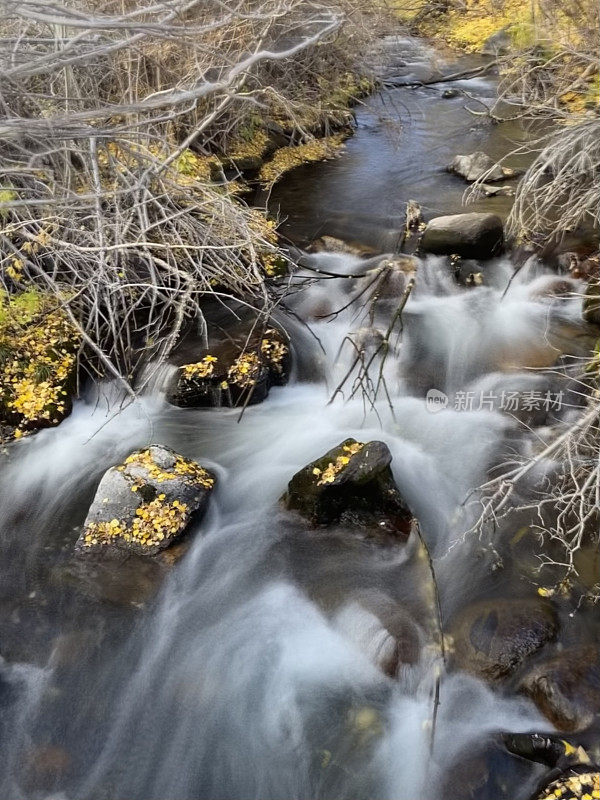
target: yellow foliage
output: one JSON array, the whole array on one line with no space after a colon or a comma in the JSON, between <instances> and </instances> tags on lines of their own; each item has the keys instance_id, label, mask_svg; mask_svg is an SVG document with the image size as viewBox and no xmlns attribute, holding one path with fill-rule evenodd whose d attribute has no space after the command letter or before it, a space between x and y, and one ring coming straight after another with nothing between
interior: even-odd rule
<instances>
[{"instance_id":1,"label":"yellow foliage","mask_svg":"<svg viewBox=\"0 0 600 800\"><path fill-rule=\"evenodd\" d=\"M20 438L25 432L42 424L57 423L65 412L68 399L68 387L73 377L76 364L76 351L80 342L79 334L73 327L56 299L32 289L15 296L9 296L6 292L0 291L0 413L7 418L17 420L15 438Z\"/></svg>"},{"instance_id":2,"label":"yellow foliage","mask_svg":"<svg viewBox=\"0 0 600 800\"><path fill-rule=\"evenodd\" d=\"M169 481L178 478L182 478L190 485L200 485L206 488L213 488L214 480L204 468L194 462L178 456L173 467L165 470L155 462L150 449L145 449L136 452L127 457L123 465L117 468L122 473L128 465L136 465L144 468L147 472L149 477L159 482Z\"/></svg>"},{"instance_id":3,"label":"yellow foliage","mask_svg":"<svg viewBox=\"0 0 600 800\"><path fill-rule=\"evenodd\" d=\"M187 520L187 505L176 500L170 503L163 502L166 496L162 495L149 502L143 503L136 509L136 516L130 526L116 519L105 522L91 523L87 526L83 539L84 547L114 543L117 539L145 547L153 547L162 543L165 539L172 538L180 531Z\"/></svg>"},{"instance_id":4,"label":"yellow foliage","mask_svg":"<svg viewBox=\"0 0 600 800\"><path fill-rule=\"evenodd\" d=\"M453 47L473 52L480 51L490 36L502 30L506 31L514 48L523 49L542 42L560 42L575 45L579 43L579 35L571 15L557 7L553 8L551 20L543 13L538 0L534 2L517 0L464 0L464 2L452 2L447 12L436 15L424 15L420 27L423 34L440 38ZM404 0L392 0L398 16L405 22L410 22L427 6L428 0L411 4L409 10Z\"/></svg>"},{"instance_id":5,"label":"yellow foliage","mask_svg":"<svg viewBox=\"0 0 600 800\"><path fill-rule=\"evenodd\" d=\"M323 470L316 467L313 470L313 474L318 478L317 485L324 485L333 483L339 473L347 466L350 461L351 457L361 451L365 444L360 442L356 442L352 444L344 445L342 454L338 456L334 462L330 462L327 467Z\"/></svg>"},{"instance_id":6,"label":"yellow foliage","mask_svg":"<svg viewBox=\"0 0 600 800\"><path fill-rule=\"evenodd\" d=\"M247 388L255 386L261 371L261 362L257 354L253 352L247 352L238 357L228 371L228 381L242 388Z\"/></svg>"},{"instance_id":7,"label":"yellow foliage","mask_svg":"<svg viewBox=\"0 0 600 800\"><path fill-rule=\"evenodd\" d=\"M342 146L347 134L341 133L332 136L313 140L305 144L294 146L285 147L278 150L270 161L263 165L259 174L259 179L267 186L271 186L275 183L287 172L301 165L326 159L331 158L337 154Z\"/></svg>"},{"instance_id":8,"label":"yellow foliage","mask_svg":"<svg viewBox=\"0 0 600 800\"><path fill-rule=\"evenodd\" d=\"M206 355L200 362L184 365L181 369L186 379L193 378L205 378L213 376L215 364L218 360L217 358L211 355Z\"/></svg>"},{"instance_id":9,"label":"yellow foliage","mask_svg":"<svg viewBox=\"0 0 600 800\"><path fill-rule=\"evenodd\" d=\"M261 352L273 370L281 374L283 367L283 361L288 353L288 348L280 339L271 337L278 335L274 329L268 329L265 333L265 338L262 339L261 346Z\"/></svg>"},{"instance_id":10,"label":"yellow foliage","mask_svg":"<svg viewBox=\"0 0 600 800\"><path fill-rule=\"evenodd\" d=\"M232 143L231 147L227 150L227 160L238 160L246 158L262 158L268 148L269 140L265 131L261 129L257 129L250 138L246 139L242 138Z\"/></svg>"},{"instance_id":11,"label":"yellow foliage","mask_svg":"<svg viewBox=\"0 0 600 800\"><path fill-rule=\"evenodd\" d=\"M188 506L177 499L169 500L164 492L160 492L154 499L139 504L135 511L135 517L129 522L117 519L92 523L88 524L83 536L83 546L87 548L114 543L118 540L146 548L152 548L174 537L183 529L189 517ZM147 448L131 454L117 470L124 473L128 466L141 467L149 478L159 483L164 483L178 479L190 486L196 487L200 486L209 490L214 487L214 479L201 465L177 455L173 466L162 468L154 459L151 448ZM135 477L130 487L133 493L138 493L146 483L148 479Z\"/></svg>"}]
</instances>

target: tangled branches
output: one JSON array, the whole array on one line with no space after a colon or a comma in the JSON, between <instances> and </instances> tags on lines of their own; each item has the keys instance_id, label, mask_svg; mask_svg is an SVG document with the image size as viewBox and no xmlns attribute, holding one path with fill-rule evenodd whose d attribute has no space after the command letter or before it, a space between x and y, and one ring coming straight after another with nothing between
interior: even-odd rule
<instances>
[{"instance_id":1,"label":"tangled branches","mask_svg":"<svg viewBox=\"0 0 600 800\"><path fill-rule=\"evenodd\" d=\"M167 355L188 319L202 320L200 300L207 292L242 298L268 312L276 299L265 280L265 267L278 255L273 227L262 214L236 199L240 189L234 175L227 174L225 152L256 138L262 148L263 116L286 120L294 128L308 99L318 105L297 76L314 76L339 50L334 45L326 57L320 45L335 40L344 22L343 10L300 0L232 0L224 3L201 0L174 0L148 5L128 0L80 0L50 5L42 0L2 0L0 36L0 284L11 291L34 283L58 297L102 370L127 381L142 358Z\"/></svg>"},{"instance_id":2,"label":"tangled branches","mask_svg":"<svg viewBox=\"0 0 600 800\"><path fill-rule=\"evenodd\" d=\"M582 227L600 228L600 120L592 119L575 126L562 129L545 140L545 145L524 176L518 187L509 223L511 234L518 236L535 235L546 238L550 236L555 243L560 241L565 235Z\"/></svg>"},{"instance_id":3,"label":"tangled branches","mask_svg":"<svg viewBox=\"0 0 600 800\"><path fill-rule=\"evenodd\" d=\"M551 566L559 569L563 584L577 574L576 561L578 552L587 544L598 541L598 516L600 505L600 407L595 397L580 418L543 447L537 454L491 480L481 487L477 502L482 504L475 526L470 530L484 536L490 529L495 530L506 520L519 513L524 513L533 520L530 529L538 534L544 545L540 557L540 567ZM554 558L553 545L559 555Z\"/></svg>"}]
</instances>

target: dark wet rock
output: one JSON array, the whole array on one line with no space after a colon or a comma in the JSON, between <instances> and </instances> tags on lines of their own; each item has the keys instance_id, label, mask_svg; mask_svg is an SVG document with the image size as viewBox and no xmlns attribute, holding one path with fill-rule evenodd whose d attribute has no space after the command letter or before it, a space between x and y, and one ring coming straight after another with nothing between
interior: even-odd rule
<instances>
[{"instance_id":1,"label":"dark wet rock","mask_svg":"<svg viewBox=\"0 0 600 800\"><path fill-rule=\"evenodd\" d=\"M504 239L503 224L501 218L493 214L479 213L469 213L435 218L429 222L421 240L421 246L424 251L439 255L451 255L456 254L468 259L488 259L497 255L502 251Z\"/></svg>"},{"instance_id":2,"label":"dark wet rock","mask_svg":"<svg viewBox=\"0 0 600 800\"><path fill-rule=\"evenodd\" d=\"M515 171L496 163L492 158L482 151L478 151L474 153L466 155L457 155L448 167L448 171L457 175L463 178L468 182L473 182L485 177L485 180L490 183L503 180L509 178L515 177Z\"/></svg>"},{"instance_id":3,"label":"dark wet rock","mask_svg":"<svg viewBox=\"0 0 600 800\"><path fill-rule=\"evenodd\" d=\"M501 736L502 741L506 749L511 753L525 759L563 770L575 765L588 758L583 748L574 746L558 736L552 736L529 733L506 733Z\"/></svg>"},{"instance_id":4,"label":"dark wet rock","mask_svg":"<svg viewBox=\"0 0 600 800\"><path fill-rule=\"evenodd\" d=\"M577 267L580 261L579 256L576 252L568 251L558 254L556 260L556 264L559 271L563 273L568 272L572 274Z\"/></svg>"},{"instance_id":5,"label":"dark wet rock","mask_svg":"<svg viewBox=\"0 0 600 800\"><path fill-rule=\"evenodd\" d=\"M287 509L297 511L313 525L326 525L337 524L350 529L379 531L397 536L407 536L410 530L411 514L394 481L390 466L392 457L387 445L378 441L361 443L353 439L348 439L302 469L291 480L282 501Z\"/></svg>"},{"instance_id":6,"label":"dark wet rock","mask_svg":"<svg viewBox=\"0 0 600 800\"><path fill-rule=\"evenodd\" d=\"M534 666L521 682L521 688L534 702L556 728L566 732L580 731L588 728L600 711L600 656L596 647L589 646L579 648L567 649L558 655Z\"/></svg>"},{"instance_id":7,"label":"dark wet rock","mask_svg":"<svg viewBox=\"0 0 600 800\"><path fill-rule=\"evenodd\" d=\"M110 468L104 475L99 485L76 546L77 552L95 554L115 550L145 556L155 555L173 544L183 536L192 521L198 521L205 511L215 483L214 475L196 463L161 445L153 445L145 449L134 452L122 464Z\"/></svg>"},{"instance_id":8,"label":"dark wet rock","mask_svg":"<svg viewBox=\"0 0 600 800\"><path fill-rule=\"evenodd\" d=\"M284 334L276 328L269 328L261 335L260 329L255 332L241 325L233 337L215 342L198 354L197 360L180 365L173 385L168 395L169 402L180 407L236 407L262 402L267 396L271 387L283 385L288 381L291 361L289 344Z\"/></svg>"},{"instance_id":9,"label":"dark wet rock","mask_svg":"<svg viewBox=\"0 0 600 800\"><path fill-rule=\"evenodd\" d=\"M458 667L479 677L494 682L509 677L531 656L556 637L557 629L557 620L551 607L542 601L521 599L517 600L487 600L476 603L463 611L453 626L453 634L455 642L455 659Z\"/></svg>"},{"instance_id":10,"label":"dark wet rock","mask_svg":"<svg viewBox=\"0 0 600 800\"><path fill-rule=\"evenodd\" d=\"M583 300L583 318L588 323L600 326L600 279L595 278L588 283Z\"/></svg>"},{"instance_id":11,"label":"dark wet rock","mask_svg":"<svg viewBox=\"0 0 600 800\"><path fill-rule=\"evenodd\" d=\"M465 280L465 286L471 288L481 286L484 284L484 277L482 272L479 271L475 272L470 272L467 276Z\"/></svg>"},{"instance_id":12,"label":"dark wet rock","mask_svg":"<svg viewBox=\"0 0 600 800\"><path fill-rule=\"evenodd\" d=\"M577 280L582 280L589 281L600 277L600 255L596 253L592 254L588 252L581 253L574 251L567 251L559 253L556 257L555 262L560 273L569 273L571 277Z\"/></svg>"},{"instance_id":13,"label":"dark wet rock","mask_svg":"<svg viewBox=\"0 0 600 800\"><path fill-rule=\"evenodd\" d=\"M581 259L577 263L572 270L571 274L573 278L587 280L593 279L597 280L600 276L600 255L596 254L596 255Z\"/></svg>"},{"instance_id":14,"label":"dark wet rock","mask_svg":"<svg viewBox=\"0 0 600 800\"><path fill-rule=\"evenodd\" d=\"M325 235L312 242L307 249L310 253L323 253L321 252L346 254L360 256L369 256L375 254L376 250L359 242L348 242L332 236Z\"/></svg>"},{"instance_id":15,"label":"dark wet rock","mask_svg":"<svg viewBox=\"0 0 600 800\"><path fill-rule=\"evenodd\" d=\"M442 96L442 98L447 99L452 99L457 97L461 94L460 90L452 88L451 89L447 89L443 91Z\"/></svg>"}]
</instances>

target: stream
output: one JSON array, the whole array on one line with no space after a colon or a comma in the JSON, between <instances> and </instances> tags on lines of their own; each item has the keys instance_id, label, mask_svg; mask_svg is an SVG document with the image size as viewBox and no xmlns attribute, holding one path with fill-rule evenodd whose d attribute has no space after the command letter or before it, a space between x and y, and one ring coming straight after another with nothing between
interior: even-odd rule
<instances>
[{"instance_id":1,"label":"stream","mask_svg":"<svg viewBox=\"0 0 600 800\"><path fill-rule=\"evenodd\" d=\"M297 169L271 191L268 206L282 218L283 232L298 249L322 234L359 242L373 249L370 257L337 253L302 254L304 269L294 279L289 303L296 316L285 321L295 353L290 385L272 389L266 401L245 411L177 408L167 403L160 380L138 401L130 405L111 382L88 390L65 421L17 444L0 459L0 799L5 800L399 800L515 800L532 793L545 767L513 757L496 744L498 732L552 731L552 726L531 701L510 688L495 689L456 667L443 668L435 643L436 607L427 555L417 537L392 547L378 547L335 530L310 531L276 505L293 474L346 438L384 441L392 452L394 479L419 522L435 567L444 628L464 609L485 598L536 598L537 561L532 549L517 557L463 535L475 519L464 501L492 470L516 454L530 453L550 426L572 419L579 403L552 367L561 353L577 359L590 350L577 298L552 296L553 272L532 260L517 273L508 255L484 265L484 286L460 287L442 257L418 258L416 285L404 312L402 337L383 367L388 393L370 406L360 394L327 404L352 362L347 335L371 324L361 303L351 303L367 278L314 279L314 269L359 276L395 250L403 225L403 210L408 199L419 201L427 217L460 211L466 184L443 170L454 155L481 149L500 159L527 135L515 125L491 126L463 106L479 109L495 95L495 78L487 77L452 84L470 94L443 100L444 84L418 89L388 87L357 108L357 130L338 159ZM101 474L136 448L161 442L216 472L219 487L190 549L152 597L153 576L137 569L123 585L105 587L111 603L79 590L67 563ZM522 424L480 397L527 391L564 395L565 406ZM403 78L431 74L442 58L419 41L387 41L389 74ZM558 648L577 642L598 645L600 629L595 611L557 602ZM406 282L376 303L372 323L385 328ZM510 197L481 198L472 208L508 214ZM403 647L393 676L380 667L393 649L390 630ZM431 388L446 396L447 406L440 412L425 401ZM432 731L436 677L441 697ZM473 395L474 403L462 408L456 398Z\"/></svg>"}]
</instances>

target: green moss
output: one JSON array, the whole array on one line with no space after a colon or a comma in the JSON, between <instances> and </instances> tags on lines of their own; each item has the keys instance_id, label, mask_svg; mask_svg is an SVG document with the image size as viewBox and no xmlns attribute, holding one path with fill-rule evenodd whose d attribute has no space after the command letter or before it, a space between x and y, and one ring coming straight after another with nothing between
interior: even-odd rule
<instances>
[{"instance_id":1,"label":"green moss","mask_svg":"<svg viewBox=\"0 0 600 800\"><path fill-rule=\"evenodd\" d=\"M8 324L27 325L40 315L49 304L49 298L36 288L31 288L16 295L10 295L5 291L0 289L0 336L2 333L2 328Z\"/></svg>"},{"instance_id":2,"label":"green moss","mask_svg":"<svg viewBox=\"0 0 600 800\"><path fill-rule=\"evenodd\" d=\"M0 218L6 217L8 213L8 209L4 205L12 202L17 199L17 194L12 190L1 186L0 191Z\"/></svg>"},{"instance_id":3,"label":"green moss","mask_svg":"<svg viewBox=\"0 0 600 800\"><path fill-rule=\"evenodd\" d=\"M271 160L262 167L258 178L267 186L271 186L275 183L287 172L301 165L330 158L338 153L347 134L338 134L333 136L313 140L305 144L281 148L275 154Z\"/></svg>"}]
</instances>

